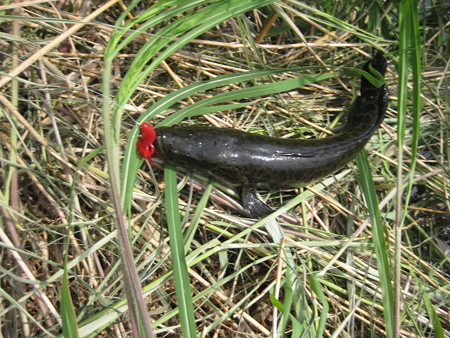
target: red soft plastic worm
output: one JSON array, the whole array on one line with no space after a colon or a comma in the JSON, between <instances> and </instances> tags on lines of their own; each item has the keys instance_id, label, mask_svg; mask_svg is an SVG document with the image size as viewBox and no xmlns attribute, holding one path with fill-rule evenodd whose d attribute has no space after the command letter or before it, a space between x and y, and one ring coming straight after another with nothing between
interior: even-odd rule
<instances>
[{"instance_id":1,"label":"red soft plastic worm","mask_svg":"<svg viewBox=\"0 0 450 338\"><path fill-rule=\"evenodd\" d=\"M140 126L140 130L141 134L137 142L137 149L142 157L149 161L150 165L153 167L152 156L155 152L155 148L153 144L156 139L156 133L152 125L148 123L142 123Z\"/></svg>"}]
</instances>

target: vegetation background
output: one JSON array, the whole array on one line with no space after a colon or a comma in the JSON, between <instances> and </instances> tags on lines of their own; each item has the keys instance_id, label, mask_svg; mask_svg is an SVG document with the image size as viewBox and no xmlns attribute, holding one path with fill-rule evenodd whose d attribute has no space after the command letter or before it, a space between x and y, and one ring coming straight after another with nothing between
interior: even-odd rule
<instances>
[{"instance_id":1,"label":"vegetation background","mask_svg":"<svg viewBox=\"0 0 450 338\"><path fill-rule=\"evenodd\" d=\"M240 337L380 336L425 337L450 337L449 312L449 100L449 5L442 1L317 1L275 0L43 1L3 1L0 5L0 328L3 337L171 336ZM198 124L232 128L282 137L324 137L344 123L348 107L358 88L358 74L350 68L361 68L375 50L383 50L390 63L385 80L390 89L390 105L384 122L359 157L336 174L303 188L261 191L261 197L277 211L259 222L241 216L238 191L157 161L153 169L137 155L135 146L141 121L155 125Z\"/></svg>"}]
</instances>

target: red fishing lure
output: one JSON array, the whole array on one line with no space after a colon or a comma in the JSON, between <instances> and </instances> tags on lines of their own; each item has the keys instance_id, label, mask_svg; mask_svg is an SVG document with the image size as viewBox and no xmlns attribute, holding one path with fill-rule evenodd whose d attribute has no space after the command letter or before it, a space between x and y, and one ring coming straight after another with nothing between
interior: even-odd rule
<instances>
[{"instance_id":1,"label":"red fishing lure","mask_svg":"<svg viewBox=\"0 0 450 338\"><path fill-rule=\"evenodd\" d=\"M141 156L147 160L153 167L153 163L151 157L155 152L155 148L153 144L156 139L156 133L152 125L148 123L142 123L140 126L140 130L141 134L137 142L137 149Z\"/></svg>"}]
</instances>

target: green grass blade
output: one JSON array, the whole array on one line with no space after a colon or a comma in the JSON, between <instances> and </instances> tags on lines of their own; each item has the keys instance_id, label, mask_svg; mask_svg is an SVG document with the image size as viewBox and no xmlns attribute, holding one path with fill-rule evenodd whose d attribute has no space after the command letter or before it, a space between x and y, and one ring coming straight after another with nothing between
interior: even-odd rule
<instances>
[{"instance_id":1,"label":"green grass blade","mask_svg":"<svg viewBox=\"0 0 450 338\"><path fill-rule=\"evenodd\" d=\"M121 258L125 291L129 307L130 321L132 325L134 335L146 336L150 338L154 336L150 319L148 315L132 253L127 226L125 220L123 201L120 190L120 169L121 165L120 154L120 129L121 121L117 119L117 115L110 115L110 105L108 100L103 100L104 138L107 164L109 172L109 179L112 203L114 209L115 223L118 231L119 247ZM107 98L110 96L110 84L111 64L109 56L105 56L103 76L103 91Z\"/></svg>"},{"instance_id":2,"label":"green grass blade","mask_svg":"<svg viewBox=\"0 0 450 338\"><path fill-rule=\"evenodd\" d=\"M412 101L413 124L412 131L411 154L412 152L410 167L410 183L408 189L412 187L414 173L417 162L418 148L420 133L420 114L422 109L421 88L420 84L421 80L422 69L421 50L422 46L420 38L419 26L418 19L419 21L418 9L418 5L417 1L412 1L411 5L411 13L412 29L410 30L411 38L411 61L413 78ZM410 194L408 192L408 199Z\"/></svg>"},{"instance_id":3,"label":"green grass blade","mask_svg":"<svg viewBox=\"0 0 450 338\"><path fill-rule=\"evenodd\" d=\"M407 49L409 44L409 29L410 24L409 17L409 0L401 2L399 8L400 15L399 16L400 23L399 42L400 57L397 67L398 77L397 132L397 162L396 183L397 189L395 225L395 270L394 275L395 281L395 302L396 306L395 311L395 329L398 334L400 327L400 315L401 291L400 287L401 273L402 230L402 219L404 212L403 207L403 194L404 190L403 171L403 147L405 138L407 107L408 78L409 72L408 67L409 61Z\"/></svg>"},{"instance_id":4,"label":"green grass blade","mask_svg":"<svg viewBox=\"0 0 450 338\"><path fill-rule=\"evenodd\" d=\"M165 199L167 222L170 240L171 255L173 264L172 267L178 303L181 328L183 337L196 337L196 328L190 281L189 277L184 249L183 234L181 226L179 209L178 204L178 197L176 173L175 167L171 165L165 165L164 175L166 184L165 189L166 194Z\"/></svg>"},{"instance_id":5,"label":"green grass blade","mask_svg":"<svg viewBox=\"0 0 450 338\"><path fill-rule=\"evenodd\" d=\"M409 203L411 190L413 185L415 169L416 168L418 149L418 143L420 135L421 92L421 88L420 84L422 71L420 54L421 48L417 8L417 1L413 0L409 2L408 20L405 20L411 29L405 30L405 38L411 47L402 54L400 61L402 65L401 69L406 72L401 78L401 83L399 83L399 89L402 93L402 97L409 96L407 83L409 72L408 68L411 63L412 75L412 90L411 94L412 98L412 128L411 151L411 158L409 166L409 174L406 189L404 206L400 224L403 224L408 211L406 207ZM400 115L405 119L406 107L402 101L403 110L405 114ZM405 131L401 129L403 139ZM402 128L406 128L405 123L402 123Z\"/></svg>"},{"instance_id":6,"label":"green grass blade","mask_svg":"<svg viewBox=\"0 0 450 338\"><path fill-rule=\"evenodd\" d=\"M78 331L78 327L72 299L69 286L68 277L67 265L65 263L64 268L64 272L62 280L61 293L60 312L63 330L64 337L68 337L73 338L79 337Z\"/></svg>"},{"instance_id":7,"label":"green grass blade","mask_svg":"<svg viewBox=\"0 0 450 338\"><path fill-rule=\"evenodd\" d=\"M284 308L282 312L283 316L281 322L280 329L279 327L280 332L285 332L288 322L291 317L291 307L293 303L294 299L293 289L294 285L293 280L294 272L290 266L286 267L285 274L286 274L285 279L285 283L283 303ZM292 317L292 322L296 321L296 319Z\"/></svg>"},{"instance_id":8,"label":"green grass blade","mask_svg":"<svg viewBox=\"0 0 450 338\"><path fill-rule=\"evenodd\" d=\"M313 273L309 277L311 288L319 299L322 304L322 308L318 325L316 332L316 336L317 338L322 337L325 335L325 326L329 310L329 304L324 293L323 293L321 284Z\"/></svg>"},{"instance_id":9,"label":"green grass blade","mask_svg":"<svg viewBox=\"0 0 450 338\"><path fill-rule=\"evenodd\" d=\"M271 94L288 91L308 84L335 76L333 73L325 73L321 74L314 74L303 77L279 81L274 83L266 84L237 90L220 94L214 96L200 101L194 104L188 106L180 110L176 113L167 118L159 125L166 125L170 126L177 123L186 118L198 115L202 112L202 108L211 106L220 103L235 100L258 97Z\"/></svg>"},{"instance_id":10,"label":"green grass blade","mask_svg":"<svg viewBox=\"0 0 450 338\"><path fill-rule=\"evenodd\" d=\"M65 240L65 246L63 272L61 290L60 313L62 324L64 337L76 338L79 337L79 333L75 310L70 291L69 282L69 276L68 257L70 248L69 244L70 240L70 235L72 230L72 226L71 222L72 218L70 216L69 223L67 226L67 234ZM73 199L74 193L74 186L72 183L71 187L70 192L71 199ZM74 212L71 210L71 214ZM72 201L71 206L74 202Z\"/></svg>"},{"instance_id":11,"label":"green grass blade","mask_svg":"<svg viewBox=\"0 0 450 338\"><path fill-rule=\"evenodd\" d=\"M421 71L420 58L420 40L417 8L418 4L416 0L405 0L400 3L399 10L400 14L399 43L400 56L398 66L399 81L398 88L398 125L397 129L398 143L397 192L395 246L395 304L396 308L395 317L395 333L399 334L401 323L401 273L402 229L408 211L407 207L409 203L414 177L417 157L418 143L420 132L420 111L421 107L420 90L420 75ZM412 99L413 105L412 117L413 121L410 170L406 187L406 192L404 189L403 168L403 160L404 156L403 152L406 130L406 122L408 118L407 99L409 95L408 83L409 79L410 53L412 53L413 87Z\"/></svg>"},{"instance_id":12,"label":"green grass blade","mask_svg":"<svg viewBox=\"0 0 450 338\"><path fill-rule=\"evenodd\" d=\"M360 177L360 181L366 202L372 225L373 242L377 259L378 271L382 293L382 299L384 315L384 319L386 324L386 333L388 337L394 337L394 299L393 295L391 273L388 252L386 240L384 236L384 228L380 213L378 201L376 194L375 187L371 173L371 169L364 149L357 155L357 159Z\"/></svg>"},{"instance_id":13,"label":"green grass blade","mask_svg":"<svg viewBox=\"0 0 450 338\"><path fill-rule=\"evenodd\" d=\"M293 8L288 8L289 5L284 3L277 3L277 5L294 13L298 13L300 16L304 16L315 22L319 23L333 27L338 30L343 30L348 32L357 37L363 41L369 43L374 46L378 43L382 42L386 42L386 40L363 29L354 25L350 24L347 20L343 20L338 18L323 11L318 7L314 7L307 4L307 3L295 0L291 0L290 2L295 3L299 9ZM302 8L302 11L298 10Z\"/></svg>"},{"instance_id":14,"label":"green grass blade","mask_svg":"<svg viewBox=\"0 0 450 338\"><path fill-rule=\"evenodd\" d=\"M156 35L146 43L137 56L124 78L123 84L117 96L115 110L120 115L125 104L136 89L160 63L177 50L210 28L229 18L240 14L252 9L271 4L275 0L257 0L251 1L229 0L225 2L219 1L211 3L203 1L195 2L196 5L205 4L209 5L192 12L185 12L181 17L179 12L173 15L176 20L160 29ZM160 13L166 18L166 13ZM147 61L153 59L149 65ZM143 26L147 29L151 26ZM155 6L163 2L158 2Z\"/></svg>"},{"instance_id":15,"label":"green grass blade","mask_svg":"<svg viewBox=\"0 0 450 338\"><path fill-rule=\"evenodd\" d=\"M189 248L191 245L196 232L203 213L209 200L210 195L213 187L213 183L209 183L205 189L202 196L200 200L196 206L195 211L190 222L189 228L186 233L186 237L184 241L185 243L185 252L188 252Z\"/></svg>"},{"instance_id":16,"label":"green grass blade","mask_svg":"<svg viewBox=\"0 0 450 338\"><path fill-rule=\"evenodd\" d=\"M441 324L439 320L439 318L431 301L426 291L427 290L423 290L422 294L425 304L428 315L430 319L431 325L433 326L434 330L435 337L440 338L444 338L445 336L444 331Z\"/></svg>"}]
</instances>

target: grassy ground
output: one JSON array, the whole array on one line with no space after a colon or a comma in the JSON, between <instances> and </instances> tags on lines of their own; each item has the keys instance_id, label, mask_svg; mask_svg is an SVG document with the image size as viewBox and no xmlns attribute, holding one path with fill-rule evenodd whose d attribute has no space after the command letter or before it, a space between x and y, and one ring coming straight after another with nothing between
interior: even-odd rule
<instances>
[{"instance_id":1,"label":"grassy ground","mask_svg":"<svg viewBox=\"0 0 450 338\"><path fill-rule=\"evenodd\" d=\"M0 255L0 326L3 337L64 336L164 336L252 337L367 336L442 337L450 335L449 314L449 136L448 46L449 40L448 7L436 2L317 1L309 5L294 0L164 1L123 3L115 0L104 3L68 1L15 4L7 1L0 5ZM360 68L375 50L384 50L390 64L385 80L390 89L390 105L382 127L372 137L364 152L339 172L309 186L259 192L276 213L257 223L242 216L238 191L157 161L153 169L136 154L139 123L146 121L156 125L212 125L286 137L324 137L344 123L348 106L358 87L358 76L348 68Z\"/></svg>"}]
</instances>

